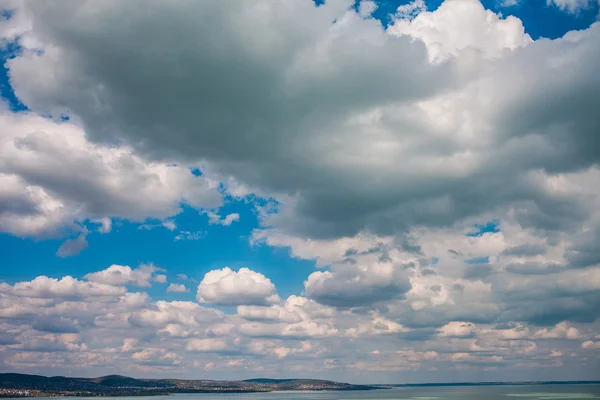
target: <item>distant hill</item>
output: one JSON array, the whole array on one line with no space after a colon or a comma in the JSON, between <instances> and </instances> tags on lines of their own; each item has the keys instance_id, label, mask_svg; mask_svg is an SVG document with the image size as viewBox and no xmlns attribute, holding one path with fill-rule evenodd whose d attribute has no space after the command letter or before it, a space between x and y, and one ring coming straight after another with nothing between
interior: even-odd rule
<instances>
[{"instance_id":1,"label":"distant hill","mask_svg":"<svg viewBox=\"0 0 600 400\"><path fill-rule=\"evenodd\" d=\"M25 396L34 397L70 395L75 396L122 396L145 395L160 395L176 393L206 393L261 392L303 390L369 390L379 388L371 385L357 385L317 379L269 379L261 378L239 381L190 380L172 379L139 379L117 375L112 375L95 378L47 377L42 376L11 373L0 374L0 397L6 397Z\"/></svg>"}]
</instances>

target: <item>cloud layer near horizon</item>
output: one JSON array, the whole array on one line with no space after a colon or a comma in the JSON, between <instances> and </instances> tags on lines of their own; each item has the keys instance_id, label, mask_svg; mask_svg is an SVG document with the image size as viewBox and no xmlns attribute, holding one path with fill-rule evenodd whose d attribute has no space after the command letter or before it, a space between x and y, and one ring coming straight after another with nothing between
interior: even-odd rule
<instances>
[{"instance_id":1,"label":"cloud layer near horizon","mask_svg":"<svg viewBox=\"0 0 600 400\"><path fill-rule=\"evenodd\" d=\"M319 303L323 299L292 295L285 299L268 299L269 304L255 305L260 285L266 285L265 296L275 289L263 275L247 269L236 272L228 269L210 271L198 286L198 293L211 293L213 303L219 294L238 309L231 314L190 301L153 301L148 294L130 289L168 283L155 278L166 271L145 264L135 268L114 265L104 270L87 274L85 279L38 277L28 282L0 283L2 368L19 371L60 372L69 373L84 369L90 375L118 371L135 375L158 376L177 374L184 377L217 376L234 371L232 378L266 375L292 374L311 377L317 369L331 378L351 378L359 381L380 380L401 371L406 377L417 372L427 379L440 380L434 371L457 368L471 374L483 371L512 371L531 374L533 369L574 368L578 374L599 342L596 324L567 321L540 325L528 320L526 315L508 320L502 317L503 309L511 309L519 300L509 299L497 303L494 285L427 274L419 267L409 273L411 288L404 297L395 299L362 297L364 307L354 307L357 300L347 303L349 294L331 291L325 303L336 297L335 306ZM216 276L224 277L218 286L211 287ZM533 308L530 304L518 302L525 311ZM256 289L247 291L250 280ZM597 293L600 282L596 282L593 291ZM478 242L492 239L483 237Z\"/></svg>"}]
</instances>

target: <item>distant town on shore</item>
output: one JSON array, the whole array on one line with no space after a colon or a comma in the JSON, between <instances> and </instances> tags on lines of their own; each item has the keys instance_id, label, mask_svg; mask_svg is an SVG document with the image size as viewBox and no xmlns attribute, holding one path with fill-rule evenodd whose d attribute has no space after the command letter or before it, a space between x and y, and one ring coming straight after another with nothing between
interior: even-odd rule
<instances>
[{"instance_id":1,"label":"distant town on shore","mask_svg":"<svg viewBox=\"0 0 600 400\"><path fill-rule=\"evenodd\" d=\"M178 393L242 393L284 391L362 390L371 390L381 388L373 385L357 385L317 379L254 379L238 381L193 380L171 379L139 379L117 375L112 375L96 378L48 377L33 375L10 373L0 374L0 397L51 397L74 396L139 396L162 395Z\"/></svg>"}]
</instances>

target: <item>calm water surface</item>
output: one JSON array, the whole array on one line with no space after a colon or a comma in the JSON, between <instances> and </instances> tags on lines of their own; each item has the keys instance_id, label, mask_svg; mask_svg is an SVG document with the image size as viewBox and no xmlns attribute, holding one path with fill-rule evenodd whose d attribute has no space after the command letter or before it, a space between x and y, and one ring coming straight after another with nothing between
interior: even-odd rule
<instances>
[{"instance_id":1,"label":"calm water surface","mask_svg":"<svg viewBox=\"0 0 600 400\"><path fill-rule=\"evenodd\" d=\"M171 396L134 397L92 397L88 398L80 397L67 398L67 399L78 400L90 399L95 400L380 400L457 400L461 399L470 400L541 400L600 399L600 385L528 385L526 386L477 386L455 387L419 387L388 389L365 391L298 392L281 392L238 394L178 394ZM38 400L56 400L56 398L38 398Z\"/></svg>"}]
</instances>

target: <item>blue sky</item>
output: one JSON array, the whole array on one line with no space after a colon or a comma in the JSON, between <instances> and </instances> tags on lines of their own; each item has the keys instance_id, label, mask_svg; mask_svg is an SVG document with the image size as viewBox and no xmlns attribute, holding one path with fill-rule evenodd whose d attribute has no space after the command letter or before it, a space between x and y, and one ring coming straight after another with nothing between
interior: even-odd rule
<instances>
[{"instance_id":1,"label":"blue sky","mask_svg":"<svg viewBox=\"0 0 600 400\"><path fill-rule=\"evenodd\" d=\"M574 0L498 2L473 0L356 2L295 0L288 3L240 3L239 8L219 1L173 6L158 2L140 4L148 12L125 20L130 5L13 3L0 24L2 39L0 162L0 372L81 375L179 376L188 378L321 377L354 382L418 382L431 381L600 379L600 296L600 193L594 184L600 176L596 105L600 106L597 66L600 47L599 2Z\"/></svg>"}]
</instances>

